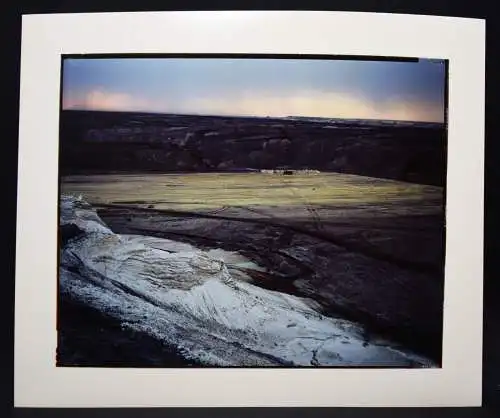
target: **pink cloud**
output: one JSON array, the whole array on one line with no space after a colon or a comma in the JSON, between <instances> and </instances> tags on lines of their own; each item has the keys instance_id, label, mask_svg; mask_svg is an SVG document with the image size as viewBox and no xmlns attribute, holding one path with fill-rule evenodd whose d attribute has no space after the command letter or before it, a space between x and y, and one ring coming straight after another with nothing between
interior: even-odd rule
<instances>
[{"instance_id":1,"label":"pink cloud","mask_svg":"<svg viewBox=\"0 0 500 418\"><path fill-rule=\"evenodd\" d=\"M103 90L95 89L84 94L78 95L69 93L63 97L63 109L77 109L109 111L166 111L164 104L152 101L144 98L136 97L125 93L107 92Z\"/></svg>"}]
</instances>

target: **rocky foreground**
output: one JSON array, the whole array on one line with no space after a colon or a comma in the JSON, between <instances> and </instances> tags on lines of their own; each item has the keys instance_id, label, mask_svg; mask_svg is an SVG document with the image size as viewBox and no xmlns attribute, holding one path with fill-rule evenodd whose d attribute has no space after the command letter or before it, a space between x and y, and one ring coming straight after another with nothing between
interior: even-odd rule
<instances>
[{"instance_id":1,"label":"rocky foreground","mask_svg":"<svg viewBox=\"0 0 500 418\"><path fill-rule=\"evenodd\" d=\"M143 235L116 234L103 222L92 207L79 198L64 195L61 200L60 223L61 227L59 336L58 366L89 365L69 349L77 336L68 326L66 315L89 314L89 321L101 324L116 335L115 343L123 341L123 350L130 354L130 341L143 348L135 358L122 362L120 366L174 366L184 365L250 367L302 366L373 367L434 367L435 363L391 342L372 335L368 337L362 325L351 321L326 315L317 301L262 287L255 284L253 277L265 277L268 268L238 252L221 249L201 249L189 243ZM103 357L100 366L113 366L112 356ZM93 346L83 335L79 336L80 345ZM96 338L95 330L88 335ZM147 347L151 347L151 356L147 352Z\"/></svg>"}]
</instances>

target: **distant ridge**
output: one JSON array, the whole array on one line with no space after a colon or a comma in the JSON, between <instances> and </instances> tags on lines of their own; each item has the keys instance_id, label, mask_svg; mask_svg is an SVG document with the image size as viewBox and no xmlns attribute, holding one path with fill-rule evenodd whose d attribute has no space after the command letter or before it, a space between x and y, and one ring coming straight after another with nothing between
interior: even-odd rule
<instances>
[{"instance_id":1,"label":"distant ridge","mask_svg":"<svg viewBox=\"0 0 500 418\"><path fill-rule=\"evenodd\" d=\"M446 126L441 124L389 121L358 120L296 117L273 118L226 116L173 115L156 113L85 111L62 111L60 121L60 166L62 174L93 172L222 172L247 170L271 170L284 165L295 171L305 167L323 172L337 172L441 186L445 185L446 161Z\"/></svg>"},{"instance_id":2,"label":"distant ridge","mask_svg":"<svg viewBox=\"0 0 500 418\"><path fill-rule=\"evenodd\" d=\"M72 108L68 109L64 109L60 112L76 112L99 113L113 113L137 115L148 115L174 117L197 117L220 118L253 119L280 120L316 121L321 122L328 121L338 123L352 122L367 123L411 124L424 125L443 125L443 122L422 121L402 120L378 119L356 118L323 117L311 116L296 116L292 115L284 116L275 116L241 115L205 114L183 113L172 113L164 112L142 111L118 110L100 110L76 108Z\"/></svg>"}]
</instances>

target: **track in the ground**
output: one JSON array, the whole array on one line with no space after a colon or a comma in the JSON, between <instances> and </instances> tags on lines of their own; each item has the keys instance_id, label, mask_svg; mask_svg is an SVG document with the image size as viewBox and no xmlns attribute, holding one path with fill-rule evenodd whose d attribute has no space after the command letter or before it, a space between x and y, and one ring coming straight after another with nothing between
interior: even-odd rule
<instances>
[{"instance_id":1,"label":"track in the ground","mask_svg":"<svg viewBox=\"0 0 500 418\"><path fill-rule=\"evenodd\" d=\"M183 211L167 209L145 208L119 204L113 204L97 203L93 206L100 208L114 209L127 211L142 212L154 214L161 214L184 218L202 218L255 224L281 228L285 228L293 232L309 236L319 240L333 244L349 252L356 253L375 260L389 263L401 268L434 276L441 277L443 273L442 268L430 263L415 261L405 260L387 253L382 253L373 248L357 243L347 241L329 232L320 231L291 224L282 221L278 222L274 219L267 218L261 219L212 214L187 211Z\"/></svg>"}]
</instances>

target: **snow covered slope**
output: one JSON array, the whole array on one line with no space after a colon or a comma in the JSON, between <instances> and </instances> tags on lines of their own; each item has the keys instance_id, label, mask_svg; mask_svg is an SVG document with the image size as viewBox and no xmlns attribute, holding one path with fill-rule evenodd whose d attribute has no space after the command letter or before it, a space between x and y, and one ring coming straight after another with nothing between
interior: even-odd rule
<instances>
[{"instance_id":1,"label":"snow covered slope","mask_svg":"<svg viewBox=\"0 0 500 418\"><path fill-rule=\"evenodd\" d=\"M143 332L175 348L185 357L213 366L387 366L432 367L432 363L425 359L393 347L387 342L365 342L361 327L349 321L327 317L316 311L314 302L255 286L245 280L245 269L264 270L241 255L221 250L202 251L188 244L150 237L114 234L102 221L91 207L79 198L64 196L61 201L60 224L66 232L60 258L60 291L116 318L126 327Z\"/></svg>"}]
</instances>

